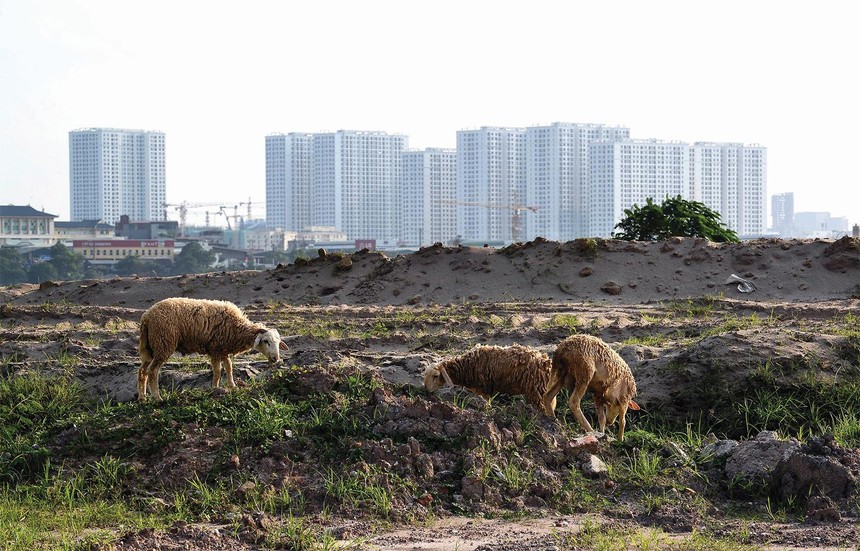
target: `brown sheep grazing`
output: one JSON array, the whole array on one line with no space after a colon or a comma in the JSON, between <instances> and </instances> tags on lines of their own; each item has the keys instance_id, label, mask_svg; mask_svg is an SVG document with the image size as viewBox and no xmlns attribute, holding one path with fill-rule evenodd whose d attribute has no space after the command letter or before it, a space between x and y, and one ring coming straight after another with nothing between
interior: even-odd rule
<instances>
[{"instance_id":1,"label":"brown sheep grazing","mask_svg":"<svg viewBox=\"0 0 860 551\"><path fill-rule=\"evenodd\" d=\"M627 409L639 410L639 406L632 399L637 393L636 384L629 366L615 351L599 338L587 335L573 335L560 343L553 355L551 380L543 400L545 409L554 417L554 406L556 398L562 387L572 390L568 405L583 429L588 433L593 430L581 410L581 401L587 390L592 391L598 416L600 432L604 432L607 422L611 424L620 417L618 439L623 441Z\"/></svg>"},{"instance_id":2,"label":"brown sheep grazing","mask_svg":"<svg viewBox=\"0 0 860 551\"><path fill-rule=\"evenodd\" d=\"M499 393L510 395L524 395L527 401L545 413L543 398L550 380L552 363L548 354L516 344L508 347L478 345L464 354L447 359L427 369L424 375L424 385L426 390L432 392L440 388L445 384L462 386L475 394L487 398ZM555 407L554 399L551 406Z\"/></svg>"},{"instance_id":3,"label":"brown sheep grazing","mask_svg":"<svg viewBox=\"0 0 860 551\"><path fill-rule=\"evenodd\" d=\"M222 364L227 374L227 387L235 387L230 356L252 349L260 351L272 362L280 362L279 349L287 349L286 344L282 342L278 331L250 321L236 305L230 302L184 298L167 298L155 304L142 314L140 325L139 351L141 362L138 374L138 400L146 400L147 387L154 399L161 400L158 382L161 366L176 352L183 354L199 353L210 356L213 373L212 387L219 387Z\"/></svg>"}]
</instances>

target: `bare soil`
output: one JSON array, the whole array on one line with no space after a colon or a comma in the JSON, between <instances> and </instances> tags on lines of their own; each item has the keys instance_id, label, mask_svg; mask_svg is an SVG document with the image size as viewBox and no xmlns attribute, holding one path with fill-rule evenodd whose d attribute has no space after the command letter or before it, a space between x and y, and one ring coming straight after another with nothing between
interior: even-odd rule
<instances>
[{"instance_id":1,"label":"bare soil","mask_svg":"<svg viewBox=\"0 0 860 551\"><path fill-rule=\"evenodd\" d=\"M742 397L750 376L764 365L781 366L784 380L813 375L834 384L860 367L856 342L829 329L834 319L860 315L860 245L848 238L838 241L763 240L725 246L693 238L651 243L580 240L561 244L542 240L503 249L436 246L393 259L379 253L327 255L266 271L227 272L158 278L121 278L0 288L0 376L29 371L75 375L95 396L119 402L135 400L138 322L142 312L156 301L173 296L232 300L252 318L277 327L291 348L280 368L269 367L258 355L236 357L237 380L267 379L281 370L298 370L292 390L296 396L332 391L344 370L376 376L382 383L366 407L383 412L373 429L379 438L352 441L362 459L356 464L377 466L414 481L432 501L423 505L421 495L403 496L388 524L376 523L357 511L315 517L338 539L365 549L567 549L566 537L581 531L585 521L623 530L657 529L678 539L703 530L720 537L744 535L745 542L771 549L850 548L860 540L857 510L845 509L839 522L742 522L726 511L747 508L761 517L762 501L709 497L714 505L704 512L694 504L704 485L679 467L679 477L689 477L689 496L675 496L666 507L643 510L638 492L606 480L594 482L610 504L593 509L573 503L560 508L557 498L561 475L579 460L564 453L572 438L553 421L540 418L528 445L510 418L497 416L494 405L447 390L426 397L419 390L423 368L477 344L524 344L548 351L573 331L590 332L612 344L630 364L637 379L642 415L721 417L722 412L695 409L704 391ZM494 485L445 478L462 461L478 460L462 450L444 450L430 443L448 431L495 440L500 450L518 447L523 461L543 483L519 493ZM159 484L180 484L194 473L206 473L223 460L222 433L179 425L183 440L139 461L160 474ZM242 468L277 487L286 480L304 490L311 514L323 512L317 464L286 440L264 454L251 450L239 454ZM122 534L115 549L257 549L255 538L235 534L216 519L209 523ZM161 374L162 389L208 388L211 375L202 357L190 365L172 361ZM499 406L528 417L530 409L522 400L500 397ZM603 440L593 453L611 459L618 446ZM248 532L265 531L266 518L247 518ZM753 283L755 291L742 293L732 274ZM627 430L635 430L638 415L632 413Z\"/></svg>"}]
</instances>

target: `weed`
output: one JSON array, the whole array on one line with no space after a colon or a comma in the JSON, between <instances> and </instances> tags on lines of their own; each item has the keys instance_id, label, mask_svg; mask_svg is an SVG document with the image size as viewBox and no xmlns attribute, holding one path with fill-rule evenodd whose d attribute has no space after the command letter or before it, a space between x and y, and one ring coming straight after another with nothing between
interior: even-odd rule
<instances>
[{"instance_id":1,"label":"weed","mask_svg":"<svg viewBox=\"0 0 860 551\"><path fill-rule=\"evenodd\" d=\"M555 314L550 319L548 325L551 327L557 327L567 329L571 334L575 334L578 328L582 326L582 322L579 317L573 314Z\"/></svg>"},{"instance_id":2,"label":"weed","mask_svg":"<svg viewBox=\"0 0 860 551\"><path fill-rule=\"evenodd\" d=\"M661 470L661 459L659 455L647 451L643 449L635 450L625 463L624 468L628 477L632 480L644 485L654 485Z\"/></svg>"}]
</instances>

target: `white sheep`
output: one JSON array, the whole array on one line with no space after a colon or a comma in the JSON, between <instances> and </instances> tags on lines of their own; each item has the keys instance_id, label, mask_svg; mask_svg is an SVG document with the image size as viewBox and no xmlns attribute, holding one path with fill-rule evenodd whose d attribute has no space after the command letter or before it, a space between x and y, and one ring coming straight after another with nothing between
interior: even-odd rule
<instances>
[{"instance_id":1,"label":"white sheep","mask_svg":"<svg viewBox=\"0 0 860 551\"><path fill-rule=\"evenodd\" d=\"M145 401L147 388L155 399L161 400L158 383L160 367L177 351L183 354L197 353L209 355L213 371L213 387L219 387L222 365L226 368L227 387L235 387L230 355L253 349L260 351L272 362L280 362L279 349L288 349L280 337L278 331L250 321L236 305L230 302L184 298L167 298L155 304L142 314L140 324L139 352L141 363L138 373L138 400Z\"/></svg>"},{"instance_id":2,"label":"white sheep","mask_svg":"<svg viewBox=\"0 0 860 551\"><path fill-rule=\"evenodd\" d=\"M588 433L593 430L581 410L581 401L587 390L592 391L598 416L600 432L604 432L607 421L610 425L620 416L618 439L623 441L627 409L640 410L633 398L637 392L636 384L629 366L613 349L599 338L587 335L574 335L561 342L553 354L551 382L543 399L545 411L554 416L556 398L562 387L572 390L568 405L583 429Z\"/></svg>"},{"instance_id":3,"label":"white sheep","mask_svg":"<svg viewBox=\"0 0 860 551\"><path fill-rule=\"evenodd\" d=\"M424 376L425 389L432 392L442 387L444 383L462 386L477 395L488 398L498 393L513 395L524 395L529 403L548 414L544 409L543 398L550 379L552 362L547 354L518 344L506 347L478 345L464 354L447 359L426 370ZM555 407L554 399L551 406Z\"/></svg>"}]
</instances>

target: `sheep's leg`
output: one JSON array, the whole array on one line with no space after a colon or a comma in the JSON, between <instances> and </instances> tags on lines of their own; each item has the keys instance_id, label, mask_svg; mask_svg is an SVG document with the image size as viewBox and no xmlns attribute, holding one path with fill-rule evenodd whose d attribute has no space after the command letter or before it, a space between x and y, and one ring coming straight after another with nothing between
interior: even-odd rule
<instances>
[{"instance_id":1,"label":"sheep's leg","mask_svg":"<svg viewBox=\"0 0 860 551\"><path fill-rule=\"evenodd\" d=\"M159 401L163 400L160 394L159 383L160 369L164 362L163 360L154 359L147 368L147 373L149 392L155 400Z\"/></svg>"},{"instance_id":2,"label":"sheep's leg","mask_svg":"<svg viewBox=\"0 0 860 551\"><path fill-rule=\"evenodd\" d=\"M231 388L237 387L236 386L233 376L232 362L229 355L223 358L223 362L227 376L227 380L226 387Z\"/></svg>"},{"instance_id":3,"label":"sheep's leg","mask_svg":"<svg viewBox=\"0 0 860 551\"><path fill-rule=\"evenodd\" d=\"M555 409L557 401L557 397L564 383L564 377L559 374L553 380L543 397L543 409L545 414L550 417L555 417Z\"/></svg>"},{"instance_id":4,"label":"sheep's leg","mask_svg":"<svg viewBox=\"0 0 860 551\"><path fill-rule=\"evenodd\" d=\"M581 409L581 401L585 394L588 388L587 384L580 384L578 380L569 400L569 406L573 414L585 432L592 432L593 428L585 417Z\"/></svg>"},{"instance_id":5,"label":"sheep's leg","mask_svg":"<svg viewBox=\"0 0 860 551\"><path fill-rule=\"evenodd\" d=\"M607 414L608 404L600 403L595 400L595 404L597 412L599 429L601 433L605 433L605 429L607 422Z\"/></svg>"},{"instance_id":6,"label":"sheep's leg","mask_svg":"<svg viewBox=\"0 0 860 551\"><path fill-rule=\"evenodd\" d=\"M221 375L221 364L222 358L215 356L211 356L210 361L213 372L212 387L217 389L220 383Z\"/></svg>"},{"instance_id":7,"label":"sheep's leg","mask_svg":"<svg viewBox=\"0 0 860 551\"><path fill-rule=\"evenodd\" d=\"M146 392L148 377L148 367L152 362L152 360L142 362L138 372L137 392L139 401L145 401L146 397Z\"/></svg>"},{"instance_id":8,"label":"sheep's leg","mask_svg":"<svg viewBox=\"0 0 860 551\"><path fill-rule=\"evenodd\" d=\"M619 421L619 427L618 440L623 441L624 437L624 433L626 422L626 414L629 404L625 403L620 406Z\"/></svg>"}]
</instances>

